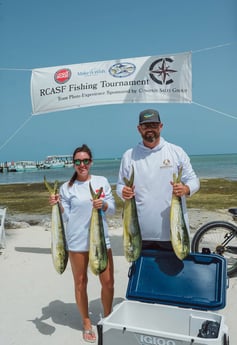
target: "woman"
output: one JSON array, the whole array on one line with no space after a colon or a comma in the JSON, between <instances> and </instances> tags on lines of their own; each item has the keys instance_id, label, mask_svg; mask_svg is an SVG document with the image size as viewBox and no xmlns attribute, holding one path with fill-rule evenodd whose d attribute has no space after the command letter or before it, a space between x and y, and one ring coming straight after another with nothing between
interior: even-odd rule
<instances>
[{"instance_id":1,"label":"woman","mask_svg":"<svg viewBox=\"0 0 237 345\"><path fill-rule=\"evenodd\" d=\"M106 244L108 252L108 264L106 269L99 276L101 287L101 298L105 317L111 312L114 290L114 274L112 252L108 235L108 225L106 221L105 213L113 214L115 211L115 204L110 185L105 177L101 176L90 175L90 168L92 164L92 153L88 146L84 144L76 149L73 154L73 160L75 172L70 181L63 184L60 189L60 195L50 196L50 204L52 205L59 201L61 207L63 218L66 224L66 242L74 280L76 301L82 318L83 328L83 339L88 342L96 342L96 337L92 327L89 316L88 305L87 284L88 280L87 273L89 258L89 230L92 208L101 209L102 213ZM96 200L92 200L89 185L90 182L95 193L103 186L103 191L100 198Z\"/></svg>"}]
</instances>

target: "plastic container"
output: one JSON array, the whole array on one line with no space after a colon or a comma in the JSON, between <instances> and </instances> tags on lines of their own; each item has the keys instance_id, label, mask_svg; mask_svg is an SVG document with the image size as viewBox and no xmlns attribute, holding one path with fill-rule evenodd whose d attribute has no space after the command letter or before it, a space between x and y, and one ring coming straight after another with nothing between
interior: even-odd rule
<instances>
[{"instance_id":1,"label":"plastic container","mask_svg":"<svg viewBox=\"0 0 237 345\"><path fill-rule=\"evenodd\" d=\"M173 252L147 250L142 252L141 257L130 267L126 299L115 307L110 315L99 322L97 326L99 335L98 344L103 345L179 345L202 345L206 344L221 345L229 345L228 328L224 322L224 317L214 311L224 308L226 301L227 275L225 259L219 255L191 253L183 262L176 258Z\"/></svg>"}]
</instances>

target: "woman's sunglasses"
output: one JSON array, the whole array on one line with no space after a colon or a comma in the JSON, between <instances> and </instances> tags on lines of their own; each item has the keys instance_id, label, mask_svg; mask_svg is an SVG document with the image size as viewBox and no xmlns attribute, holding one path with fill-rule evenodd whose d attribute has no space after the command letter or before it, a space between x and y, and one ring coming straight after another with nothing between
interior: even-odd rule
<instances>
[{"instance_id":1,"label":"woman's sunglasses","mask_svg":"<svg viewBox=\"0 0 237 345\"><path fill-rule=\"evenodd\" d=\"M82 162L84 165L89 165L91 163L91 159L81 159L83 160L79 159L76 159L73 161L76 166L80 166Z\"/></svg>"}]
</instances>

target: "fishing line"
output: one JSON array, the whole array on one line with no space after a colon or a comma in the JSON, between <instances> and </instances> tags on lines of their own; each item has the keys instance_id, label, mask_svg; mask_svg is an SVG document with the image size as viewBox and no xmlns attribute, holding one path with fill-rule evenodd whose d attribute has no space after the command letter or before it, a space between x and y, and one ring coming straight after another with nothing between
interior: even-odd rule
<instances>
[{"instance_id":1,"label":"fishing line","mask_svg":"<svg viewBox=\"0 0 237 345\"><path fill-rule=\"evenodd\" d=\"M20 125L20 127L18 127L18 129L9 137L8 138L0 147L0 151L16 136L21 129L23 129L24 126L30 121L33 116L32 114L31 116L24 121L23 124Z\"/></svg>"},{"instance_id":2,"label":"fishing line","mask_svg":"<svg viewBox=\"0 0 237 345\"><path fill-rule=\"evenodd\" d=\"M194 104L206 109L220 114L233 119L237 120L237 117L233 115L223 112L217 110L213 108L200 104L201 103L192 102L192 104Z\"/></svg>"}]
</instances>

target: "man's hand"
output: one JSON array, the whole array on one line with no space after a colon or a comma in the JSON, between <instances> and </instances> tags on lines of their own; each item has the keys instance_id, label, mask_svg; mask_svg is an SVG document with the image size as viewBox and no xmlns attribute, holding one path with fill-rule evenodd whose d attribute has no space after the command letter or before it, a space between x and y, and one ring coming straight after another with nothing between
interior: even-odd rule
<instances>
[{"instance_id":1,"label":"man's hand","mask_svg":"<svg viewBox=\"0 0 237 345\"><path fill-rule=\"evenodd\" d=\"M123 199L127 200L133 198L135 196L134 187L135 186L131 187L125 186L124 187L122 191L122 195Z\"/></svg>"}]
</instances>

